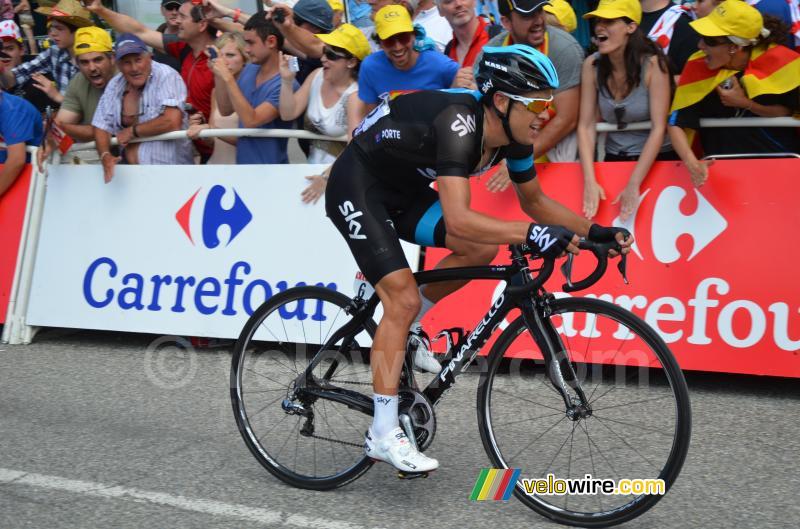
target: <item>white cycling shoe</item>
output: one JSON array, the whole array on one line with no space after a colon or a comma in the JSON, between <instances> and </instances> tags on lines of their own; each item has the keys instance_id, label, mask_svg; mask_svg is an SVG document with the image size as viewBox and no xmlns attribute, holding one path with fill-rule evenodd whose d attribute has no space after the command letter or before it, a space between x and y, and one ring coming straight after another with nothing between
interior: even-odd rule
<instances>
[{"instance_id":1,"label":"white cycling shoe","mask_svg":"<svg viewBox=\"0 0 800 529\"><path fill-rule=\"evenodd\" d=\"M439 465L438 461L425 455L414 448L402 428L398 427L394 429L382 438L375 438L371 428L366 433L364 449L366 455L374 460L386 462L402 472L409 473L425 473L437 469Z\"/></svg>"},{"instance_id":2,"label":"white cycling shoe","mask_svg":"<svg viewBox=\"0 0 800 529\"><path fill-rule=\"evenodd\" d=\"M440 372L441 366L431 351L431 346L430 339L420 325L416 325L411 328L408 337L408 344L414 349L413 364L417 369L436 374Z\"/></svg>"}]
</instances>

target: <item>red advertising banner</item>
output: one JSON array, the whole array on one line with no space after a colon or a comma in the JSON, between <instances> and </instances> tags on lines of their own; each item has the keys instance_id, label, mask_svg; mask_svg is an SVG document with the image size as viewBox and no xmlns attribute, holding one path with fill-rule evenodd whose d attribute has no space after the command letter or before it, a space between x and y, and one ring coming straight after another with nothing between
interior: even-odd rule
<instances>
[{"instance_id":1,"label":"red advertising banner","mask_svg":"<svg viewBox=\"0 0 800 529\"><path fill-rule=\"evenodd\" d=\"M0 322L4 324L15 270L21 233L29 190L31 173L31 166L27 165L15 182L0 198ZM4 166L0 164L0 170Z\"/></svg>"},{"instance_id":2,"label":"red advertising banner","mask_svg":"<svg viewBox=\"0 0 800 529\"><path fill-rule=\"evenodd\" d=\"M598 297L629 308L656 329L671 348L683 369L779 376L800 377L800 284L795 267L800 260L800 250L794 240L794 232L800 224L797 185L800 160L718 160L711 168L708 183L695 189L682 163L657 161L641 188L641 204L627 226L634 234L637 241L628 261L629 286L624 284L612 261L604 278L591 288L572 295ZM476 281L437 304L422 321L430 332L453 325L473 329L499 290L497 282ZM538 165L539 179L546 194L579 213L582 205L583 181L579 164ZM624 187L635 163L596 163L596 173L608 199L602 203L595 221L604 225L620 225L619 206L610 204ZM473 181L472 208L504 219L525 219L512 188L496 195L485 190L485 182ZM574 280L583 278L596 261L586 252L577 259ZM424 268L431 269L449 252L429 247ZM557 267L546 288L559 295L564 280ZM495 263L508 264L508 253L502 246ZM491 341L481 353L488 353Z\"/></svg>"}]
</instances>

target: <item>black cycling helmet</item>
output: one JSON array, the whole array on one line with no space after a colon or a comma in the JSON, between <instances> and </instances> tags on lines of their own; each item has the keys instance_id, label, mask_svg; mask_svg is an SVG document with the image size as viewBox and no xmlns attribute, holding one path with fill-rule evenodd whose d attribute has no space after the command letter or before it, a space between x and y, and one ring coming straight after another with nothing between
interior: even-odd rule
<instances>
[{"instance_id":1,"label":"black cycling helmet","mask_svg":"<svg viewBox=\"0 0 800 529\"><path fill-rule=\"evenodd\" d=\"M478 88L483 95L490 95L498 90L515 95L519 95L533 91L555 89L559 87L558 76L552 63L547 56L527 45L518 44L508 46L484 48L484 53L476 68L475 75Z\"/></svg>"}]
</instances>

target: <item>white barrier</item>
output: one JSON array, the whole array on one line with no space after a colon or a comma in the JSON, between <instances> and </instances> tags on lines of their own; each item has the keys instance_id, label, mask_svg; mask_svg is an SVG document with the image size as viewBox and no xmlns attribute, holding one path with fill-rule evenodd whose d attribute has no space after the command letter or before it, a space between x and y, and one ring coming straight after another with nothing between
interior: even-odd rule
<instances>
[{"instance_id":1,"label":"white barrier","mask_svg":"<svg viewBox=\"0 0 800 529\"><path fill-rule=\"evenodd\" d=\"M118 166L111 184L103 184L101 166L51 166L26 321L27 326L50 326L236 338L249 314L268 296L298 284L323 284L352 295L356 265L342 237L326 217L322 201L314 206L301 204L300 193L307 184L304 176L320 172L320 165L225 166ZM416 270L420 248L406 244L406 256Z\"/></svg>"}]
</instances>

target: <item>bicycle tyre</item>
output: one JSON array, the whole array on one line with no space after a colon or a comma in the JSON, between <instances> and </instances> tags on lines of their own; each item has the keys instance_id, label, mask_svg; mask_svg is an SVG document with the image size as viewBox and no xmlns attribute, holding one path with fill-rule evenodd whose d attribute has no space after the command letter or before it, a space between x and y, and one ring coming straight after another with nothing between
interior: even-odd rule
<instances>
[{"instance_id":1,"label":"bicycle tyre","mask_svg":"<svg viewBox=\"0 0 800 529\"><path fill-rule=\"evenodd\" d=\"M671 352L659 335L640 318L628 311L602 300L582 298L564 298L553 301L550 321L556 328L575 369L580 373L601 371L600 380L589 395L588 377L584 377L582 385L594 409L592 416L571 422L566 416L564 399L545 375L542 361L517 359L508 361L509 380L497 378L506 351L514 344L542 349L531 336L521 316L514 320L498 338L490 353L488 366L481 376L477 398L479 427L485 451L496 468L523 468L521 477L544 478L554 462L560 458L568 440L565 428L571 427L567 478L583 478L590 463L595 478L600 478L596 470L604 464L614 473L618 473L605 454L626 453L622 463L643 466L647 463L658 469L644 454L666 457L656 479L663 479L666 493L677 478L688 452L691 428L691 411L688 390L682 373ZM642 494L614 508L604 508L603 497L592 499L566 495L564 504L550 495L528 495L520 479L514 487L514 495L534 511L559 523L583 527L605 527L625 522L642 514L660 500L661 494ZM591 360L590 343L609 329L599 318L605 318L619 329L610 336L615 340L623 336L619 343L638 339L651 350L647 368L625 367L582 360ZM512 450L503 446L513 443L515 424L540 421L558 421L546 428L530 429L531 443L512 457ZM632 390L635 400L631 403L608 406L606 400L598 409L597 400L617 397L616 389L628 387L631 377L637 374L645 379L646 387ZM612 418L613 414L630 410L631 404L653 407L657 401L674 401L674 418L667 417L663 431L659 428L670 411L666 403L659 403L653 415L625 415L623 420ZM637 423L642 417L655 419L649 430L652 437L659 438L672 433L670 448L640 444L635 440L648 433L647 427ZM585 434L589 457L582 450L583 472L571 476L573 451L576 444L576 433ZM532 418L518 419L528 411L505 401L520 400L502 389L515 387L512 377L518 380L525 397L520 399L535 412ZM540 400L526 374L539 371L545 396ZM542 474L524 475L548 460L561 435L565 439ZM591 438L591 433L611 431L617 436L609 442L601 441L602 445ZM506 423L507 434L501 432L505 406L511 408L514 420ZM634 434L623 438L614 430L619 424L631 426ZM583 506L598 502L600 509L569 508L570 497ZM588 341L583 359L578 358L581 348L573 346L575 337ZM617 372L609 386L594 400L598 387L605 386L611 370ZM528 466L522 453L536 443ZM575 328L581 314L586 324L581 332ZM653 476L617 475L616 478L654 478ZM625 383L618 385L620 371L627 377ZM641 398L648 391L661 397ZM632 337L621 332L623 326L633 333ZM642 359L641 350L635 354Z\"/></svg>"},{"instance_id":2,"label":"bicycle tyre","mask_svg":"<svg viewBox=\"0 0 800 529\"><path fill-rule=\"evenodd\" d=\"M327 490L340 487L356 479L369 469L373 462L363 454L363 436L369 423L362 427L353 425L372 418L337 403L320 399L313 404L315 429L327 432L324 439L346 424L348 439L340 445L329 441L325 448L321 445L318 453L316 438L301 435L303 419L299 415L293 425L292 416L281 407L281 398L289 396L293 378L312 361L323 362L331 358L339 362L336 355L341 352L341 343L337 344L337 352L320 352L321 344L309 342L305 321L311 319L310 327L316 327L312 316L329 314L336 314L334 320L325 332L329 336L344 325L350 316L344 312L353 300L339 292L319 286L302 286L289 289L270 298L257 309L247 321L236 343L232 359L230 391L234 415L238 428L249 450L264 468L281 480L295 487L314 490ZM305 307L313 307L315 314L299 323L305 341L293 341L291 327L286 328L286 315L305 311ZM317 473L317 458L330 449L334 467L329 471ZM295 443L294 465L281 454L293 434ZM266 438L277 429L276 435L286 434L286 441L278 448L279 441L269 442ZM319 420L319 414L331 410L338 414L335 421ZM371 338L377 325L370 318L363 329ZM346 463L336 462L337 449L341 446L347 447L342 455ZM270 341L256 340L256 331L270 333ZM361 375L362 384L371 386L371 375ZM288 365L292 367L283 378L276 372ZM314 471L303 469L313 457ZM271 401L261 408L264 400L258 393L265 394ZM262 419L268 412L277 417L272 421ZM321 321L319 342L325 343ZM326 380L337 379L334 371ZM303 449L303 457L298 457L298 449ZM272 323L281 324L274 332ZM267 349L258 346L266 342Z\"/></svg>"}]
</instances>

